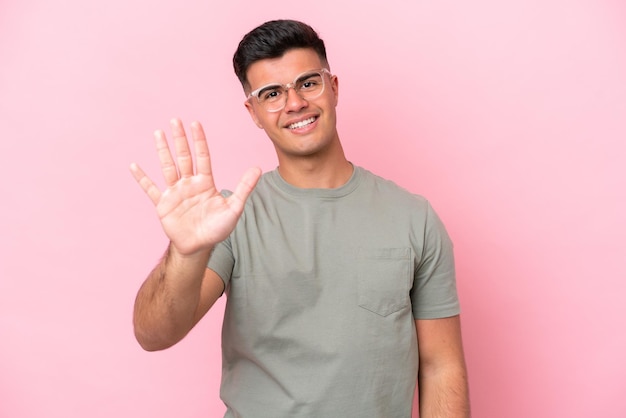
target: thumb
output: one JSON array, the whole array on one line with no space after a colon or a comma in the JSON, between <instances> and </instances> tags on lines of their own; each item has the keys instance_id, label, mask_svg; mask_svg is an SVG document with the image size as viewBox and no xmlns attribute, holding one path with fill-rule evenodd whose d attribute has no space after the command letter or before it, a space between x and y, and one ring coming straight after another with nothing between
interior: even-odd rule
<instances>
[{"instance_id":1,"label":"thumb","mask_svg":"<svg viewBox=\"0 0 626 418\"><path fill-rule=\"evenodd\" d=\"M238 211L242 211L246 200L260 179L262 172L260 168L256 167L252 167L247 170L241 178L233 194L229 198L231 206Z\"/></svg>"}]
</instances>

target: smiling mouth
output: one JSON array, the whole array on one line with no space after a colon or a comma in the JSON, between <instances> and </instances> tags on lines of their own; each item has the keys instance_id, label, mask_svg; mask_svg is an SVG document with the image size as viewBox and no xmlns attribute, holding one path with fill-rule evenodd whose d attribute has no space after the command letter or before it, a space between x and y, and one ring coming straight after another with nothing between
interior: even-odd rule
<instances>
[{"instance_id":1,"label":"smiling mouth","mask_svg":"<svg viewBox=\"0 0 626 418\"><path fill-rule=\"evenodd\" d=\"M313 117L288 125L287 128L292 130L304 127L314 122L317 119L314 117Z\"/></svg>"}]
</instances>

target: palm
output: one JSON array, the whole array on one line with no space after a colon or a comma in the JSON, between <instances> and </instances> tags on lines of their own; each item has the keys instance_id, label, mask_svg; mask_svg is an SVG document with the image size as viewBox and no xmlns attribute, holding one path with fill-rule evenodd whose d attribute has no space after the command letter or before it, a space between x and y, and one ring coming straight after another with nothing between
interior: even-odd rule
<instances>
[{"instance_id":1,"label":"palm","mask_svg":"<svg viewBox=\"0 0 626 418\"><path fill-rule=\"evenodd\" d=\"M155 205L165 233L181 253L190 253L208 249L227 237L234 228L242 212L245 201L256 184L260 175L260 169L250 169L246 172L232 195L226 198L221 195L215 186L212 175L209 151L201 125L197 123L191 124L196 158L196 172L194 173L193 164L184 130L180 121L174 119L172 123L177 159L176 165L168 146L165 136L162 131L157 131L155 135L158 153L167 187L162 193L137 165L133 165L131 169L136 179Z\"/></svg>"},{"instance_id":2,"label":"palm","mask_svg":"<svg viewBox=\"0 0 626 418\"><path fill-rule=\"evenodd\" d=\"M198 174L190 178L181 179L174 185L165 190L156 206L157 213L162 223L165 232L170 239L181 251L190 250L223 240L232 230L239 216L240 212L229 204L229 201L220 195L215 188L211 176Z\"/></svg>"}]
</instances>

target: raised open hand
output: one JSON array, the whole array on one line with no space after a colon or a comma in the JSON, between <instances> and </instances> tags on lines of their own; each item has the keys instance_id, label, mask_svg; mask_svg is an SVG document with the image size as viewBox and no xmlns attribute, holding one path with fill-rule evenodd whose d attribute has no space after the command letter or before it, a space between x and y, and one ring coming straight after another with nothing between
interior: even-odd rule
<instances>
[{"instance_id":1,"label":"raised open hand","mask_svg":"<svg viewBox=\"0 0 626 418\"><path fill-rule=\"evenodd\" d=\"M196 159L196 169L194 173L193 161L183 125L179 119L172 119L171 124L173 133L176 158L175 162L163 131L159 130L155 131L156 148L167 187L164 191L160 190L138 165L133 163L130 168L133 176L154 204L164 230L171 242L181 254L191 255L197 252L209 249L224 239L231 233L243 211L245 202L261 175L260 168L250 168L244 174L231 196L224 198L215 187L211 166L209 150L201 124L197 122L191 123L191 131Z\"/></svg>"}]
</instances>

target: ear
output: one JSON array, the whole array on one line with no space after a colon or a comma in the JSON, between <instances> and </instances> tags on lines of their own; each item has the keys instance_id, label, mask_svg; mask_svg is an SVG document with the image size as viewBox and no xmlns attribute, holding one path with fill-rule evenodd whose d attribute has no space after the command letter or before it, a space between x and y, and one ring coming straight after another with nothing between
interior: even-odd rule
<instances>
[{"instance_id":1,"label":"ear","mask_svg":"<svg viewBox=\"0 0 626 418\"><path fill-rule=\"evenodd\" d=\"M244 104L250 115L254 123L261 129L263 129L263 127L258 117L254 108L254 107L250 101L246 101Z\"/></svg>"},{"instance_id":2,"label":"ear","mask_svg":"<svg viewBox=\"0 0 626 418\"><path fill-rule=\"evenodd\" d=\"M339 93L338 92L338 78L335 74L331 77L330 84L331 88L333 92L334 98L334 102L335 106L337 106Z\"/></svg>"}]
</instances>

